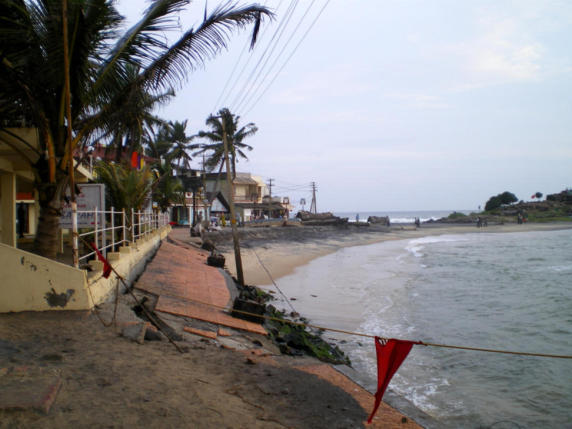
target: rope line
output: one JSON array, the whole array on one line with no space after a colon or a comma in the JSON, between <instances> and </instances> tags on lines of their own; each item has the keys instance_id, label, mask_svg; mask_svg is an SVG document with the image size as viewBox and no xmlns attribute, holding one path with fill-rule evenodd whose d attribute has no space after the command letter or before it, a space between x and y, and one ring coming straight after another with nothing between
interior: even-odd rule
<instances>
[{"instance_id":1,"label":"rope line","mask_svg":"<svg viewBox=\"0 0 572 429\"><path fill-rule=\"evenodd\" d=\"M291 325L339 333L353 336L357 336L369 338L378 338L386 341L391 338L369 334L327 327L273 317L230 308L227 306L222 306L177 295L168 295L168 296L192 303L199 304L222 310L228 313L238 313L266 320L277 321L282 323L286 323ZM482 348L466 346L451 345L418 341L407 340L419 345L430 347L458 349L462 350L486 352L492 353L540 357L567 359L572 359L572 355L565 355L538 353L512 351L496 349Z\"/></svg>"},{"instance_id":2,"label":"rope line","mask_svg":"<svg viewBox=\"0 0 572 429\"><path fill-rule=\"evenodd\" d=\"M175 298L197 304L205 305L209 307L216 308L228 313L238 313L266 320L276 321L306 328L310 328L349 335L371 338L379 338L386 341L391 338L333 328L326 327L263 315L236 309L230 309L226 306L220 306L215 304L176 295L167 295ZM572 359L572 355L565 355L512 351L495 349L443 344L408 340L417 344L430 347L445 348L493 353L526 356L565 359ZM122 276L110 265L112 270L125 287L137 304L142 305L132 291L126 284ZM104 325L109 326L115 321L117 308L118 294L116 290L116 300L113 319L109 325L106 325L96 312L97 316ZM174 342L170 336L163 332L169 341L176 347L178 351L182 352L178 345ZM84 243L91 247L93 245L80 237ZM147 312L144 306L141 306L148 317L153 318ZM93 301L90 288L88 286L88 290ZM265 268L270 277L272 278L268 272Z\"/></svg>"},{"instance_id":3,"label":"rope line","mask_svg":"<svg viewBox=\"0 0 572 429\"><path fill-rule=\"evenodd\" d=\"M255 255L259 263L264 270L275 287L287 302L293 312L296 312L291 302L288 298L278 286L273 278L271 274L264 264L255 250L255 249L249 246L244 246L249 248Z\"/></svg>"}]
</instances>

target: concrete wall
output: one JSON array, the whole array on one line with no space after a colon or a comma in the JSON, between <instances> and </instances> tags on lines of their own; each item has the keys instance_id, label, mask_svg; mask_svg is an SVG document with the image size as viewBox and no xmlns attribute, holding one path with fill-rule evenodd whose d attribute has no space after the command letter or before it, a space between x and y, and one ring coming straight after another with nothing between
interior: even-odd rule
<instances>
[{"instance_id":1,"label":"concrete wall","mask_svg":"<svg viewBox=\"0 0 572 429\"><path fill-rule=\"evenodd\" d=\"M113 272L108 279L102 278L101 263L93 263L94 272L87 272L4 244L0 244L0 272L3 276L0 280L0 312L40 311L51 310L87 310L111 297L119 280ZM126 281L129 286L144 269L146 263L153 255L170 230L167 226L115 254L109 254L108 258L112 266Z\"/></svg>"},{"instance_id":2,"label":"concrete wall","mask_svg":"<svg viewBox=\"0 0 572 429\"><path fill-rule=\"evenodd\" d=\"M28 310L37 311L55 309L77 310L89 308L89 302L85 294L86 276L85 271L0 243L0 271L2 275L0 282L0 312L15 312Z\"/></svg>"},{"instance_id":3,"label":"concrete wall","mask_svg":"<svg viewBox=\"0 0 572 429\"><path fill-rule=\"evenodd\" d=\"M145 268L146 263L153 257L161 242L168 234L171 230L171 226L166 226L144 238L139 240L132 246L122 248L118 253L108 253L107 257L110 263L113 267L124 279L128 287L132 285ZM109 278L105 279L102 274L103 265L101 262L91 263L94 270L89 275L88 280L89 294L90 302L96 305L109 299L113 296L117 283L121 291L125 289L123 284L113 272Z\"/></svg>"}]
</instances>

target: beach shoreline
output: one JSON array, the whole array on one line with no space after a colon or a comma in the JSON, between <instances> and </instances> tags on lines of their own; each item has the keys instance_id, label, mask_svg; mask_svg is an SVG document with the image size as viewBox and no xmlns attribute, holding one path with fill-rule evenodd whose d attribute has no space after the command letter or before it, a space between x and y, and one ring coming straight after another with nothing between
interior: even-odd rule
<instances>
[{"instance_id":1,"label":"beach shoreline","mask_svg":"<svg viewBox=\"0 0 572 429\"><path fill-rule=\"evenodd\" d=\"M247 233L241 235L245 244L242 254L243 268L246 282L258 286L267 291L274 291L273 280L277 283L280 290L285 292L284 301L299 295L289 293L287 283L281 283L280 279L293 273L297 268L310 263L317 258L331 254L348 247L355 247L390 241L406 241L433 236L473 234L493 234L552 231L572 229L572 223L557 223L540 223L491 225L485 228L477 228L473 225L468 225L433 223L417 228L412 225L398 225L391 228L367 230L363 228L346 231L338 229L309 230L306 237L300 235L305 233L302 228L292 232L285 232L279 240L271 231L267 234L273 238L266 240L262 239L260 233L255 233L254 237ZM425 426L433 427L435 423L432 418L412 403L389 389L384 400L391 406ZM232 274L235 275L233 250L219 244L225 251L227 266ZM356 373L349 371L346 375L371 392L372 387L364 385ZM337 339L331 339L336 345ZM302 316L309 316L302 311Z\"/></svg>"},{"instance_id":2,"label":"beach shoreline","mask_svg":"<svg viewBox=\"0 0 572 429\"><path fill-rule=\"evenodd\" d=\"M522 225L514 224L491 225L484 228L477 228L473 225L436 223L424 224L420 229L411 224L395 225L391 227L284 227L262 228L240 228L241 259L246 284L264 287L271 286L273 282L294 272L296 268L307 264L317 258L331 254L343 248L368 245L391 240L410 240L429 236L476 233L506 233L536 231L548 231L566 229L572 229L572 223L555 222L553 223L530 223ZM236 268L231 236L229 227L226 231L208 234L208 238L216 243L217 249L225 256L227 269L236 278Z\"/></svg>"}]
</instances>

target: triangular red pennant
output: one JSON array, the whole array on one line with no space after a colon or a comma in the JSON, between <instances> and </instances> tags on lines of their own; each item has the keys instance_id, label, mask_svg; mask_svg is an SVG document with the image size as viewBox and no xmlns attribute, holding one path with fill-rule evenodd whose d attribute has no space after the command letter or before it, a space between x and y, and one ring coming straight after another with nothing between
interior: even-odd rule
<instances>
[{"instance_id":1,"label":"triangular red pennant","mask_svg":"<svg viewBox=\"0 0 572 429\"><path fill-rule=\"evenodd\" d=\"M111 266L107 260L101 253L93 243L92 246L95 251L97 255L97 259L102 262L103 262L104 266L103 267L103 277L107 279L110 275L112 271L112 267Z\"/></svg>"},{"instance_id":2,"label":"triangular red pennant","mask_svg":"<svg viewBox=\"0 0 572 429\"><path fill-rule=\"evenodd\" d=\"M414 344L420 344L422 343L395 339L383 340L379 337L375 337L375 343L377 359L378 377L377 392L376 390L374 408L368 420L370 424L381 402L384 393L391 379L407 356Z\"/></svg>"}]
</instances>

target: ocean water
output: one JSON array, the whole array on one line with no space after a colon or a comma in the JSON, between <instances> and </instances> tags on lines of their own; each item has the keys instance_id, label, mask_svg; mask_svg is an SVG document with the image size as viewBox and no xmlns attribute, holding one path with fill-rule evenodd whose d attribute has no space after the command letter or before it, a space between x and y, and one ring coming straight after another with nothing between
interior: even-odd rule
<instances>
[{"instance_id":1,"label":"ocean water","mask_svg":"<svg viewBox=\"0 0 572 429\"><path fill-rule=\"evenodd\" d=\"M347 217L349 222L356 222L356 216L359 215L359 221L366 222L369 216L379 216L377 217L389 216L391 223L414 223L415 218L419 218L421 222L425 222L429 220L435 220L446 217L454 211L466 214L470 214L471 210L434 210L430 211L403 211L373 212L335 212L334 215L341 217Z\"/></svg>"},{"instance_id":2,"label":"ocean water","mask_svg":"<svg viewBox=\"0 0 572 429\"><path fill-rule=\"evenodd\" d=\"M392 241L343 249L298 268L292 275L279 279L280 288L292 298L296 310L318 325L382 336L429 342L529 352L572 355L572 230L502 233L475 232L467 234L434 236L416 239ZM438 428L572 428L572 360L517 356L419 346L415 346L391 382L389 389L412 402L416 407L434 418ZM350 357L360 383L371 390L375 390L376 378L375 350L372 339L325 332L325 337L337 342Z\"/></svg>"}]
</instances>

